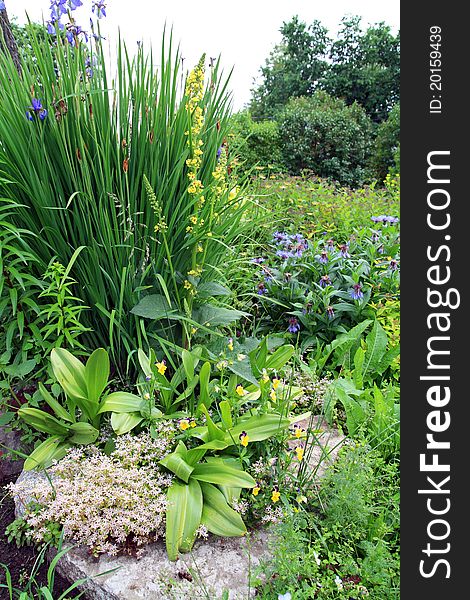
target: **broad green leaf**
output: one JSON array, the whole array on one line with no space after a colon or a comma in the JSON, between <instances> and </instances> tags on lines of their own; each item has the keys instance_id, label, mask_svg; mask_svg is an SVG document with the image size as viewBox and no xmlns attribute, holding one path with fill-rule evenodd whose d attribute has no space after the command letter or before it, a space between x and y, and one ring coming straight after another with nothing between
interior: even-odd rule
<instances>
[{"instance_id":1,"label":"broad green leaf","mask_svg":"<svg viewBox=\"0 0 470 600\"><path fill-rule=\"evenodd\" d=\"M206 423L208 434L209 434L206 441L220 440L223 441L225 437L225 432L215 425L205 406L201 403L200 407L206 418Z\"/></svg>"},{"instance_id":2,"label":"broad green leaf","mask_svg":"<svg viewBox=\"0 0 470 600\"><path fill-rule=\"evenodd\" d=\"M354 358L354 366L353 377L354 385L360 390L363 386L363 368L365 353L362 347L359 347L356 351Z\"/></svg>"},{"instance_id":3,"label":"broad green leaf","mask_svg":"<svg viewBox=\"0 0 470 600\"><path fill-rule=\"evenodd\" d=\"M282 368L290 359L293 355L295 351L294 345L284 345L279 348L271 355L267 356L265 367L271 369L278 370Z\"/></svg>"},{"instance_id":4,"label":"broad green leaf","mask_svg":"<svg viewBox=\"0 0 470 600\"><path fill-rule=\"evenodd\" d=\"M143 297L139 303L131 309L131 313L141 317L154 320L158 320L166 318L171 319L179 319L179 316L175 314L175 311L168 302L164 295L158 294L152 294Z\"/></svg>"},{"instance_id":5,"label":"broad green leaf","mask_svg":"<svg viewBox=\"0 0 470 600\"><path fill-rule=\"evenodd\" d=\"M203 458L207 451L207 449L202 446L197 447L187 451L185 459L188 464L193 467Z\"/></svg>"},{"instance_id":6,"label":"broad green leaf","mask_svg":"<svg viewBox=\"0 0 470 600\"><path fill-rule=\"evenodd\" d=\"M87 389L85 371L85 366L75 357L69 352L62 348L54 348L51 352L51 363L54 374L57 380L68 396L75 400L87 400Z\"/></svg>"},{"instance_id":7,"label":"broad green leaf","mask_svg":"<svg viewBox=\"0 0 470 600\"><path fill-rule=\"evenodd\" d=\"M203 501L200 484L196 481L192 480L187 484L174 480L167 492L166 529L165 541L169 560L174 562L178 557L178 553L180 549L188 552L191 548L195 538L195 533L201 522Z\"/></svg>"},{"instance_id":8,"label":"broad green leaf","mask_svg":"<svg viewBox=\"0 0 470 600\"><path fill-rule=\"evenodd\" d=\"M209 384L211 371L211 365L207 360L202 366L199 373L199 401L203 404L208 408L210 407L211 403L209 388Z\"/></svg>"},{"instance_id":9,"label":"broad green leaf","mask_svg":"<svg viewBox=\"0 0 470 600\"><path fill-rule=\"evenodd\" d=\"M55 436L47 439L38 446L29 456L25 461L23 468L26 472L36 467L41 467L51 459L57 447L63 438Z\"/></svg>"},{"instance_id":10,"label":"broad green leaf","mask_svg":"<svg viewBox=\"0 0 470 600\"><path fill-rule=\"evenodd\" d=\"M238 310L215 306L210 304L204 304L194 311L194 320L204 326L227 326L237 321L244 316L249 317L249 314Z\"/></svg>"},{"instance_id":11,"label":"broad green leaf","mask_svg":"<svg viewBox=\"0 0 470 600\"><path fill-rule=\"evenodd\" d=\"M183 348L181 355L184 369L188 383L191 382L194 377L195 362L191 352Z\"/></svg>"},{"instance_id":12,"label":"broad green leaf","mask_svg":"<svg viewBox=\"0 0 470 600\"><path fill-rule=\"evenodd\" d=\"M102 402L99 409L98 414L105 412L128 413L139 412L146 407L146 403L141 397L131 393L122 391L114 392L105 397Z\"/></svg>"},{"instance_id":13,"label":"broad green leaf","mask_svg":"<svg viewBox=\"0 0 470 600\"><path fill-rule=\"evenodd\" d=\"M91 403L95 404L97 410L99 400L108 382L110 367L108 353L102 348L97 348L90 356L87 361L85 369L85 374L87 387L88 397Z\"/></svg>"},{"instance_id":14,"label":"broad green leaf","mask_svg":"<svg viewBox=\"0 0 470 600\"><path fill-rule=\"evenodd\" d=\"M118 435L122 435L129 432L137 426L143 421L143 417L138 412L124 413L117 413L113 412L111 415L111 425L114 432Z\"/></svg>"},{"instance_id":15,"label":"broad green leaf","mask_svg":"<svg viewBox=\"0 0 470 600\"><path fill-rule=\"evenodd\" d=\"M67 410L50 394L40 381L38 386L42 397L46 403L50 406L58 417L73 424L74 420Z\"/></svg>"},{"instance_id":16,"label":"broad green leaf","mask_svg":"<svg viewBox=\"0 0 470 600\"><path fill-rule=\"evenodd\" d=\"M249 442L260 441L264 440L272 436L277 434L290 425L290 420L277 414L271 413L267 413L259 416L254 416L242 421L225 434L224 440L230 445L234 443L238 444L239 436L245 430L249 438Z\"/></svg>"},{"instance_id":17,"label":"broad green leaf","mask_svg":"<svg viewBox=\"0 0 470 600\"><path fill-rule=\"evenodd\" d=\"M138 351L138 357L139 363L145 376L151 377L152 375L152 371L151 364L150 360L141 348L139 348Z\"/></svg>"},{"instance_id":18,"label":"broad green leaf","mask_svg":"<svg viewBox=\"0 0 470 600\"><path fill-rule=\"evenodd\" d=\"M376 320L370 332L366 338L366 349L363 369L364 375L376 372L382 358L385 353L388 341L386 332L380 324L378 320Z\"/></svg>"},{"instance_id":19,"label":"broad green leaf","mask_svg":"<svg viewBox=\"0 0 470 600\"><path fill-rule=\"evenodd\" d=\"M184 458L178 452L173 452L162 459L159 463L173 473L179 478L187 484L194 469L194 467L188 464Z\"/></svg>"},{"instance_id":20,"label":"broad green leaf","mask_svg":"<svg viewBox=\"0 0 470 600\"><path fill-rule=\"evenodd\" d=\"M221 415L222 423L225 429L231 429L233 426L232 411L231 406L229 402L224 400L219 403L219 407Z\"/></svg>"},{"instance_id":21,"label":"broad green leaf","mask_svg":"<svg viewBox=\"0 0 470 600\"><path fill-rule=\"evenodd\" d=\"M213 534L225 537L236 537L246 535L246 528L240 515L228 505L222 492L213 485L209 483L200 483L204 500L201 519L201 523Z\"/></svg>"},{"instance_id":22,"label":"broad green leaf","mask_svg":"<svg viewBox=\"0 0 470 600\"><path fill-rule=\"evenodd\" d=\"M36 360L30 359L18 365L10 365L3 367L3 370L6 374L16 378L22 379L26 377L37 365Z\"/></svg>"},{"instance_id":23,"label":"broad green leaf","mask_svg":"<svg viewBox=\"0 0 470 600\"><path fill-rule=\"evenodd\" d=\"M242 361L233 361L233 363L228 365L228 369L243 379L257 386L260 384L254 375L250 364L248 360L244 360Z\"/></svg>"},{"instance_id":24,"label":"broad green leaf","mask_svg":"<svg viewBox=\"0 0 470 600\"><path fill-rule=\"evenodd\" d=\"M55 417L41 410L29 407L21 407L18 411L18 415L26 422L39 431L50 434L62 436L67 435L69 430L69 426L58 421Z\"/></svg>"},{"instance_id":25,"label":"broad green leaf","mask_svg":"<svg viewBox=\"0 0 470 600\"><path fill-rule=\"evenodd\" d=\"M203 282L198 284L197 289L197 293L199 298L209 298L215 296L227 296L231 295L231 291L226 287L217 282Z\"/></svg>"},{"instance_id":26,"label":"broad green leaf","mask_svg":"<svg viewBox=\"0 0 470 600\"><path fill-rule=\"evenodd\" d=\"M212 460L208 462L197 464L192 472L191 477L199 481L232 487L249 488L255 487L256 483L252 476L241 470L228 465L220 458L217 460Z\"/></svg>"},{"instance_id":27,"label":"broad green leaf","mask_svg":"<svg viewBox=\"0 0 470 600\"><path fill-rule=\"evenodd\" d=\"M70 432L74 434L67 440L76 444L88 444L92 443L96 441L99 435L99 431L90 424L83 422L78 422L70 425Z\"/></svg>"}]
</instances>

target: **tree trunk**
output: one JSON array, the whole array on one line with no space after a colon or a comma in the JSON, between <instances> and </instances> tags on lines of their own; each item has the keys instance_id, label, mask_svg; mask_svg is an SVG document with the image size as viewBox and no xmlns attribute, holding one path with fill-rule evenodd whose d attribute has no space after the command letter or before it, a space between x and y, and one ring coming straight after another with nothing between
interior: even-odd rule
<instances>
[{"instance_id":1,"label":"tree trunk","mask_svg":"<svg viewBox=\"0 0 470 600\"><path fill-rule=\"evenodd\" d=\"M21 76L22 72L20 59L17 45L12 32L6 9L2 9L0 12L0 25L1 29L0 40L0 49L9 52L20 76Z\"/></svg>"}]
</instances>

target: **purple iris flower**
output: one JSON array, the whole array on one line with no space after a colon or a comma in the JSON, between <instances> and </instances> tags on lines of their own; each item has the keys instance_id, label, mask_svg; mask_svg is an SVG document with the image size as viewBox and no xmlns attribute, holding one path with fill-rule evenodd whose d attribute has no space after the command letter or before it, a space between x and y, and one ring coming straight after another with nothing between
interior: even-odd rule
<instances>
[{"instance_id":1,"label":"purple iris flower","mask_svg":"<svg viewBox=\"0 0 470 600\"><path fill-rule=\"evenodd\" d=\"M80 0L69 0L70 8L72 11L83 5L83 2Z\"/></svg>"},{"instance_id":2,"label":"purple iris flower","mask_svg":"<svg viewBox=\"0 0 470 600\"><path fill-rule=\"evenodd\" d=\"M217 161L218 161L222 152L222 146L218 148L217 153Z\"/></svg>"},{"instance_id":3,"label":"purple iris flower","mask_svg":"<svg viewBox=\"0 0 470 600\"><path fill-rule=\"evenodd\" d=\"M51 20L60 19L63 14L67 14L67 8L66 4L67 0L51 0L50 6L51 16Z\"/></svg>"},{"instance_id":4,"label":"purple iris flower","mask_svg":"<svg viewBox=\"0 0 470 600\"><path fill-rule=\"evenodd\" d=\"M371 241L374 243L379 241L379 236L378 232L374 231L371 238Z\"/></svg>"},{"instance_id":5,"label":"purple iris flower","mask_svg":"<svg viewBox=\"0 0 470 600\"><path fill-rule=\"evenodd\" d=\"M0 10L6 10L6 7L4 2L2 1L0 1Z\"/></svg>"},{"instance_id":6,"label":"purple iris flower","mask_svg":"<svg viewBox=\"0 0 470 600\"><path fill-rule=\"evenodd\" d=\"M297 333L300 329L300 325L296 317L290 317L289 320L288 331L291 333Z\"/></svg>"},{"instance_id":7,"label":"purple iris flower","mask_svg":"<svg viewBox=\"0 0 470 600\"><path fill-rule=\"evenodd\" d=\"M350 292L351 297L355 300L359 300L363 298L364 296L363 292L362 291L362 285L359 283L357 283L352 286L352 290Z\"/></svg>"},{"instance_id":8,"label":"purple iris flower","mask_svg":"<svg viewBox=\"0 0 470 600\"><path fill-rule=\"evenodd\" d=\"M42 105L41 100L34 98L32 98L31 102L31 106L27 108L26 114L27 118L32 122L34 116L38 116L42 122L47 116L48 112Z\"/></svg>"},{"instance_id":9,"label":"purple iris flower","mask_svg":"<svg viewBox=\"0 0 470 600\"><path fill-rule=\"evenodd\" d=\"M96 8L98 18L105 17L106 17L106 5L104 1L102 0L93 0L92 11L94 14Z\"/></svg>"}]
</instances>

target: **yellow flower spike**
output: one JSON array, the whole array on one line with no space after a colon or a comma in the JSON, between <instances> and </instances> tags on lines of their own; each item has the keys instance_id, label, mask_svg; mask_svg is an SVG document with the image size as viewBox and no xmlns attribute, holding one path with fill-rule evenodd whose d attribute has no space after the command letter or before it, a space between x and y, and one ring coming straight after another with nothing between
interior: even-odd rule
<instances>
[{"instance_id":1,"label":"yellow flower spike","mask_svg":"<svg viewBox=\"0 0 470 600\"><path fill-rule=\"evenodd\" d=\"M278 386L279 388L280 380L276 378L275 378L274 377L272 384L274 390L277 390Z\"/></svg>"},{"instance_id":2,"label":"yellow flower spike","mask_svg":"<svg viewBox=\"0 0 470 600\"><path fill-rule=\"evenodd\" d=\"M242 431L240 435L239 436L240 442L242 446L247 447L249 441L249 437L245 431Z\"/></svg>"},{"instance_id":3,"label":"yellow flower spike","mask_svg":"<svg viewBox=\"0 0 470 600\"><path fill-rule=\"evenodd\" d=\"M279 501L280 497L280 492L276 489L274 489L272 493L271 499L273 503L275 503Z\"/></svg>"},{"instance_id":4,"label":"yellow flower spike","mask_svg":"<svg viewBox=\"0 0 470 600\"><path fill-rule=\"evenodd\" d=\"M244 396L246 393L246 392L243 387L244 386L240 385L241 384L237 385L235 392L240 396Z\"/></svg>"},{"instance_id":5,"label":"yellow flower spike","mask_svg":"<svg viewBox=\"0 0 470 600\"><path fill-rule=\"evenodd\" d=\"M167 367L164 360L161 361L156 363L157 369L159 374L164 375L166 370L167 370Z\"/></svg>"}]
</instances>

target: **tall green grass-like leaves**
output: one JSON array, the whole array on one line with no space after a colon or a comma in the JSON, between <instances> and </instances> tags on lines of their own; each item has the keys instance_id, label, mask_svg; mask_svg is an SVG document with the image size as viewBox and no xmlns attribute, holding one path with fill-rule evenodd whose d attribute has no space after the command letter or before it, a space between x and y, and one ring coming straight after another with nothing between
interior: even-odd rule
<instances>
[{"instance_id":1,"label":"tall green grass-like leaves","mask_svg":"<svg viewBox=\"0 0 470 600\"><path fill-rule=\"evenodd\" d=\"M141 47L133 58L122 41L118 40L116 79L109 78L100 41L86 45L78 40L73 48L58 31L55 44L41 42L32 29L30 43L37 60L23 63L23 76L19 77L9 56L0 55L0 195L16 200L14 223L31 231L30 246L38 262L31 265L33 273L43 273L53 256L66 265L78 247L84 246L70 274L78 282L76 293L90 309L82 315L83 325L92 329L80 339L90 349L107 347L122 376L128 371L136 348L148 345L147 332L153 325L130 311L146 294L167 292L185 314L189 314L200 283L213 280L223 256L239 234L243 205L227 170L217 179L218 165L228 157L223 142L227 135L231 99L216 63L207 74L201 58L201 94L194 98L189 79L184 88L179 50L173 50L172 37L164 32L160 58L155 59L151 51L147 56ZM39 99L48 116L31 109L34 99ZM190 184L193 179L202 182L196 193L191 193ZM164 221L166 229L163 240L161 226ZM149 199L150 189L156 202Z\"/></svg>"}]
</instances>

